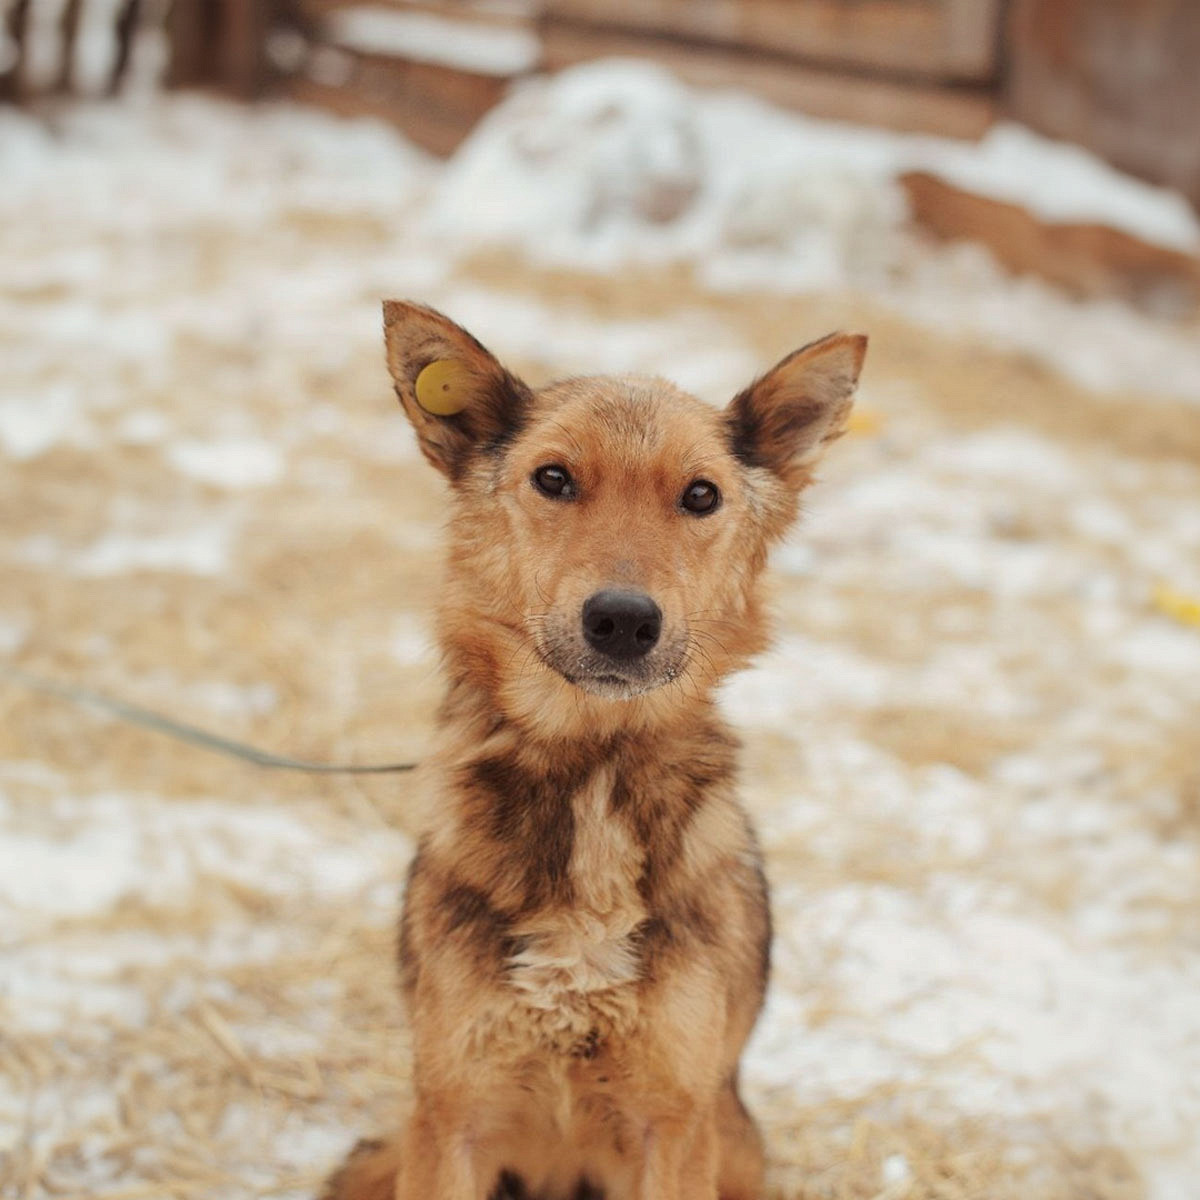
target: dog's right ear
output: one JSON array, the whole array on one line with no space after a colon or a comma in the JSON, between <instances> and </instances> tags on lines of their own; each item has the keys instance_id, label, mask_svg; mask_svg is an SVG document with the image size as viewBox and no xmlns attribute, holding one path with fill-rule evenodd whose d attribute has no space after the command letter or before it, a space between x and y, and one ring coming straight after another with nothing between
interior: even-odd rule
<instances>
[{"instance_id":1,"label":"dog's right ear","mask_svg":"<svg viewBox=\"0 0 1200 1200\"><path fill-rule=\"evenodd\" d=\"M529 387L505 369L479 342L459 326L431 308L409 302L388 300L383 302L384 330L388 366L398 398L414 427L422 453L436 467L454 481L462 477L474 453L501 445L521 429L532 396Z\"/></svg>"},{"instance_id":2,"label":"dog's right ear","mask_svg":"<svg viewBox=\"0 0 1200 1200\"><path fill-rule=\"evenodd\" d=\"M867 347L867 338L861 335L834 334L795 351L733 399L725 413L732 450L748 466L769 468L796 492L810 481L812 469L829 444L844 432Z\"/></svg>"}]
</instances>

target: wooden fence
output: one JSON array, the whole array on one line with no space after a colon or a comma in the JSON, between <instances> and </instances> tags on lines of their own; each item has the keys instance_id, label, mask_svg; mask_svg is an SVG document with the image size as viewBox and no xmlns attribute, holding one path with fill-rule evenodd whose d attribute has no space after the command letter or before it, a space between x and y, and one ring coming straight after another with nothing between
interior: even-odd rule
<instances>
[{"instance_id":1,"label":"wooden fence","mask_svg":"<svg viewBox=\"0 0 1200 1200\"><path fill-rule=\"evenodd\" d=\"M0 0L0 98L29 102L70 93L109 95L131 82L143 42L152 66L154 38L169 50L168 84L209 87L246 98L278 93L385 117L437 153L449 153L517 75L614 53L659 60L691 83L740 86L778 103L817 115L961 136L978 136L999 116L1011 115L1053 136L1078 141L1134 173L1178 187L1200 207L1200 0ZM510 39L521 32L530 40L531 55L463 56L452 51L460 38ZM346 36L354 14L370 14L378 44ZM446 23L438 46L436 22Z\"/></svg>"},{"instance_id":2,"label":"wooden fence","mask_svg":"<svg viewBox=\"0 0 1200 1200\"><path fill-rule=\"evenodd\" d=\"M146 7L143 0L121 0L105 5L98 21L89 5L85 12L84 0L7 0L0 0L0 99L20 100L71 93L111 95L120 89L131 67L136 33Z\"/></svg>"},{"instance_id":3,"label":"wooden fence","mask_svg":"<svg viewBox=\"0 0 1200 1200\"><path fill-rule=\"evenodd\" d=\"M250 100L266 92L274 81L267 62L266 47L271 28L295 23L296 6L285 0L0 0L0 98L32 104L70 95L110 96L130 85L138 68L139 46L146 60L140 67L146 84L212 87Z\"/></svg>"}]
</instances>

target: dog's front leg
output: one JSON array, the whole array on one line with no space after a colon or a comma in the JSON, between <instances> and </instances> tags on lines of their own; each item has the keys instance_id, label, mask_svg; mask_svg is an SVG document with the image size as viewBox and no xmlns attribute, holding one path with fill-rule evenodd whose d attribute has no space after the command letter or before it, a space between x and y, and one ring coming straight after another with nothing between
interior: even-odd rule
<instances>
[{"instance_id":1,"label":"dog's front leg","mask_svg":"<svg viewBox=\"0 0 1200 1200\"><path fill-rule=\"evenodd\" d=\"M685 1117L677 1116L661 1118L648 1122L643 1137L643 1155L635 1200L717 1200L718 1159L715 1121L711 1112L699 1115L694 1112Z\"/></svg>"},{"instance_id":2,"label":"dog's front leg","mask_svg":"<svg viewBox=\"0 0 1200 1200\"><path fill-rule=\"evenodd\" d=\"M405 1138L405 1154L396 1182L394 1200L487 1200L486 1183L481 1172L477 1145L463 1113L416 1114L410 1121Z\"/></svg>"},{"instance_id":3,"label":"dog's front leg","mask_svg":"<svg viewBox=\"0 0 1200 1200\"><path fill-rule=\"evenodd\" d=\"M683 1200L681 1193L684 1156L688 1139L685 1124L677 1119L661 1119L649 1122L643 1135L642 1160L638 1189L635 1200Z\"/></svg>"}]
</instances>

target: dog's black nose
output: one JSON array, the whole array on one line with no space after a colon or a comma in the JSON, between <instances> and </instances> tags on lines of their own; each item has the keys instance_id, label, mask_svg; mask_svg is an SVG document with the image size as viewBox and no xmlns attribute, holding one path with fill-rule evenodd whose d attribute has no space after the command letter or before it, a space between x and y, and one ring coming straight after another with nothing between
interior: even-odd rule
<instances>
[{"instance_id":1,"label":"dog's black nose","mask_svg":"<svg viewBox=\"0 0 1200 1200\"><path fill-rule=\"evenodd\" d=\"M614 589L605 589L593 594L582 606L582 623L585 637L590 646L614 659L629 660L643 656L658 642L663 615L654 600L644 593Z\"/></svg>"}]
</instances>

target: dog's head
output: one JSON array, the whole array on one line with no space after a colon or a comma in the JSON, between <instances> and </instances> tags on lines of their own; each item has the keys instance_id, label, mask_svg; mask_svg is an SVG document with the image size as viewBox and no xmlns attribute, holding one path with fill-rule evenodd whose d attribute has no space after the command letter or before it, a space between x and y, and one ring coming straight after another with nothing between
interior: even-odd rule
<instances>
[{"instance_id":1,"label":"dog's head","mask_svg":"<svg viewBox=\"0 0 1200 1200\"><path fill-rule=\"evenodd\" d=\"M835 334L793 353L718 410L659 379L634 377L573 378L535 391L509 372L467 332L431 309L403 302L384 303L388 367L425 457L449 478L455 498L449 579L442 609L442 637L453 657L479 676L505 707L543 710L568 690L593 719L604 705L635 698L657 710L706 698L712 685L762 647L765 637L757 584L769 544L787 530L817 459L845 427L867 342L864 336Z\"/></svg>"}]
</instances>

